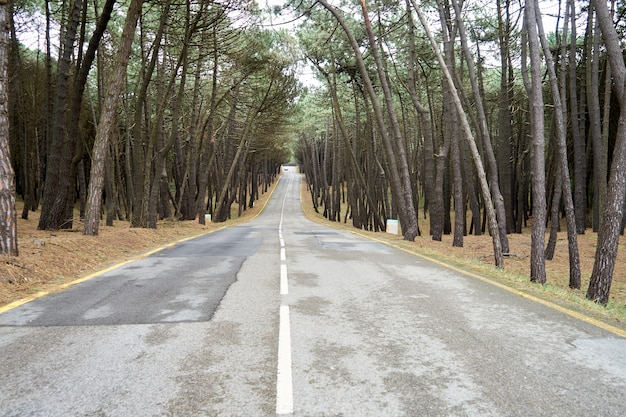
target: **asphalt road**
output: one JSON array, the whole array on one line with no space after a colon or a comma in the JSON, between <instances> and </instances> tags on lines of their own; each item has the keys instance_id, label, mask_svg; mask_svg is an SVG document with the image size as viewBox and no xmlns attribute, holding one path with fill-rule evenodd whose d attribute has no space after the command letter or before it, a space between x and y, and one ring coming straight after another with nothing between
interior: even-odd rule
<instances>
[{"instance_id":1,"label":"asphalt road","mask_svg":"<svg viewBox=\"0 0 626 417\"><path fill-rule=\"evenodd\" d=\"M626 339L494 286L351 233L329 229L304 219L299 206L299 174L286 172L262 215L246 224L187 241L74 286L0 314L0 416L347 416L626 416Z\"/></svg>"}]
</instances>

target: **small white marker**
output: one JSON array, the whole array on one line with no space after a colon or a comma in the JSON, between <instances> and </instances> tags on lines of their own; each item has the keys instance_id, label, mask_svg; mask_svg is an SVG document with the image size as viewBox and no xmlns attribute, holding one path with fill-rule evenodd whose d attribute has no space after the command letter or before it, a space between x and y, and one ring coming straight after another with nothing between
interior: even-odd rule
<instances>
[{"instance_id":1,"label":"small white marker","mask_svg":"<svg viewBox=\"0 0 626 417\"><path fill-rule=\"evenodd\" d=\"M280 254L280 260L282 261L286 261L286 252L284 247L281 247Z\"/></svg>"}]
</instances>

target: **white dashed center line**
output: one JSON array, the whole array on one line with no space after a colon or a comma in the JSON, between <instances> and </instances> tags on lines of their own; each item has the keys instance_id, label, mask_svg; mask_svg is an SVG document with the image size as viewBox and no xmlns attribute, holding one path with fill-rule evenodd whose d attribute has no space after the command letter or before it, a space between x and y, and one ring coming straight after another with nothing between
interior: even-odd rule
<instances>
[{"instance_id":1,"label":"white dashed center line","mask_svg":"<svg viewBox=\"0 0 626 417\"><path fill-rule=\"evenodd\" d=\"M277 378L276 387L276 415L286 415L293 414L293 396L292 373L290 326L289 306L281 304L280 309L278 353ZM285 194L282 204L279 227L280 253L280 295L288 295L288 280L286 258L285 242L283 238L282 227L285 203L291 183L290 181Z\"/></svg>"}]
</instances>

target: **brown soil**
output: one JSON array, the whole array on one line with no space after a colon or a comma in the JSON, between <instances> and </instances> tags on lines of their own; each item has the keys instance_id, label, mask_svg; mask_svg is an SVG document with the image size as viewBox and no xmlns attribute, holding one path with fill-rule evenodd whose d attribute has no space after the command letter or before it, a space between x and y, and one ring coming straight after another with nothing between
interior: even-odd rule
<instances>
[{"instance_id":1,"label":"brown soil","mask_svg":"<svg viewBox=\"0 0 626 417\"><path fill-rule=\"evenodd\" d=\"M268 192L262 196L253 209L247 210L241 218L218 224L209 223L204 227L195 221L160 221L157 229L130 228L127 222L118 221L113 227L101 226L99 236L83 236L81 224L71 231L37 231L39 213L31 212L28 220L18 219L18 234L20 257L0 257L0 306L40 293L53 291L62 285L88 275L109 266L138 256L149 251L181 239L210 232L219 228L247 221L258 214L271 194ZM435 242L427 236L416 237L415 242L404 241L401 237L384 233L358 232L403 248L476 273L487 276L526 292L564 304L615 324L626 323L626 251L621 243L614 275L609 307L605 308L586 301L584 297L593 265L597 235L589 231L578 238L583 281L581 290L568 290L569 268L566 233L560 232L554 260L546 262L549 283L543 287L529 283L530 245L530 230L525 230L523 234L509 235L511 257L505 259L505 271L500 271L493 267L492 242L489 236L465 236L463 248L452 248L452 236L445 236L441 242ZM306 215L314 221L353 231L358 231L347 224L327 221L313 210L307 194L303 193L303 206ZM423 233L429 233L426 220L420 219Z\"/></svg>"}]
</instances>

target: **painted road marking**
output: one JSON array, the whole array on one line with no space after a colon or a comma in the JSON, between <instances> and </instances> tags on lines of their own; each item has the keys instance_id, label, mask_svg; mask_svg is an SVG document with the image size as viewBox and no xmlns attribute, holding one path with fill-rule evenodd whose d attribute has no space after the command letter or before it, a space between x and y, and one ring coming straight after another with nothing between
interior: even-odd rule
<instances>
[{"instance_id":1,"label":"painted road marking","mask_svg":"<svg viewBox=\"0 0 626 417\"><path fill-rule=\"evenodd\" d=\"M293 414L293 397L292 374L291 346L290 335L290 327L289 306L280 306L280 319L279 338L278 355L277 378L276 415Z\"/></svg>"},{"instance_id":2,"label":"painted road marking","mask_svg":"<svg viewBox=\"0 0 626 417\"><path fill-rule=\"evenodd\" d=\"M279 317L279 332L278 355L276 393L276 415L288 415L293 414L293 393L292 368L290 326L289 307L281 303ZM282 204L278 231L280 244L280 295L288 295L288 278L286 260L286 253L285 242L283 238L282 228L286 199L292 182L290 180Z\"/></svg>"},{"instance_id":3,"label":"painted road marking","mask_svg":"<svg viewBox=\"0 0 626 417\"><path fill-rule=\"evenodd\" d=\"M288 278L287 269L286 265L281 265L280 268L280 294L283 295L288 295Z\"/></svg>"}]
</instances>

